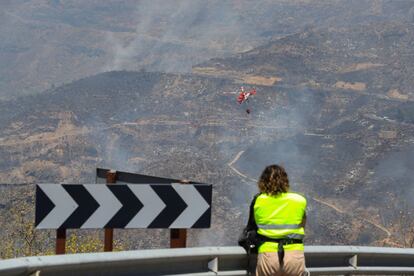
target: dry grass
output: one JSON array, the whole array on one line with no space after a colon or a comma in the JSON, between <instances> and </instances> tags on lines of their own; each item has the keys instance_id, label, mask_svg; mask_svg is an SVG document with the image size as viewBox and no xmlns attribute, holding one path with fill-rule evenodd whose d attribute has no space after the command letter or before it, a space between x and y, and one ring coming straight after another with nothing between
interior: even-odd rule
<instances>
[{"instance_id":1,"label":"dry grass","mask_svg":"<svg viewBox=\"0 0 414 276\"><path fill-rule=\"evenodd\" d=\"M244 83L249 84L256 85L271 86L276 84L276 83L281 81L283 79L276 77L266 77L260 76L248 75L243 78Z\"/></svg>"},{"instance_id":2,"label":"dry grass","mask_svg":"<svg viewBox=\"0 0 414 276\"><path fill-rule=\"evenodd\" d=\"M382 67L385 65L383 64L382 64L366 62L367 63L359 63L353 64L347 67L340 70L338 71L341 73L346 73L358 71L371 69L373 68Z\"/></svg>"},{"instance_id":3,"label":"dry grass","mask_svg":"<svg viewBox=\"0 0 414 276\"><path fill-rule=\"evenodd\" d=\"M90 132L86 127L79 127L73 124L72 117L66 117L66 115L61 115L65 117L61 119L55 131L35 133L36 134L27 133L19 134L18 137L11 135L7 137L0 139L0 146L14 146L22 144L30 145L36 142L40 142L44 143L48 142L59 141L59 139L71 139L67 137L79 136L84 135ZM61 112L65 114L70 114L65 112Z\"/></svg>"},{"instance_id":4,"label":"dry grass","mask_svg":"<svg viewBox=\"0 0 414 276\"><path fill-rule=\"evenodd\" d=\"M383 139L396 139L397 137L397 131L389 130L383 130L379 132L379 137Z\"/></svg>"},{"instance_id":5,"label":"dry grass","mask_svg":"<svg viewBox=\"0 0 414 276\"><path fill-rule=\"evenodd\" d=\"M282 78L276 77L271 77L256 75L252 75L230 70L221 70L214 67L194 67L192 70L193 74L205 75L219 77L225 77L233 79L238 82L252 85L271 86L275 85L278 82L282 81Z\"/></svg>"},{"instance_id":6,"label":"dry grass","mask_svg":"<svg viewBox=\"0 0 414 276\"><path fill-rule=\"evenodd\" d=\"M403 100L405 101L409 99L408 95L403 94L397 89L392 89L388 91L387 96L394 99Z\"/></svg>"},{"instance_id":7,"label":"dry grass","mask_svg":"<svg viewBox=\"0 0 414 276\"><path fill-rule=\"evenodd\" d=\"M366 84L361 82L355 82L351 83L349 82L339 81L335 83L334 87L340 89L352 90L357 91L362 91L366 90Z\"/></svg>"}]
</instances>

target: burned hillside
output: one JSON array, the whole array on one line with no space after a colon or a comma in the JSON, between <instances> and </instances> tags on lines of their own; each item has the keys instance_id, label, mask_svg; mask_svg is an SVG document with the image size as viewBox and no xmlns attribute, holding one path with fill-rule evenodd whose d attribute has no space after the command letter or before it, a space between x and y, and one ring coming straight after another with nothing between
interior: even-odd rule
<instances>
[{"instance_id":1,"label":"burned hillside","mask_svg":"<svg viewBox=\"0 0 414 276\"><path fill-rule=\"evenodd\" d=\"M234 229L240 229L245 222L250 198L256 191L255 180L265 165L279 163L285 166L290 176L293 189L307 195L309 203L309 227L308 244L402 245L398 215L405 210L404 204L413 193L411 161L414 129L411 112L413 96L410 89L412 65L405 57L413 55L411 25L391 24L344 28L314 29L285 37L248 52L224 59L217 59L195 66L191 74L179 74L148 72L114 71L91 76L45 92L39 95L1 102L0 135L0 182L9 184L55 182L89 183L95 180L95 167L102 167L174 178L185 178L214 184L212 229L194 231L190 235L192 245L235 245ZM249 102L250 114L246 114L245 107L236 103L237 91L241 85L257 88L257 93ZM160 241L152 240L139 245L146 247L161 247ZM2 195L0 206L10 206L9 199ZM29 188L26 200L33 204ZM13 185L8 185L6 189L13 190Z\"/></svg>"}]
</instances>

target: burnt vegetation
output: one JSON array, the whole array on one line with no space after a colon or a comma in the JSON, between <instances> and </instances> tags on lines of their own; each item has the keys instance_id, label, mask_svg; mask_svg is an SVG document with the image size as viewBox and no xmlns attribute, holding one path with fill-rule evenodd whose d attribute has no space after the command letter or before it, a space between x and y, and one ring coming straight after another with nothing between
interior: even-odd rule
<instances>
[{"instance_id":1,"label":"burnt vegetation","mask_svg":"<svg viewBox=\"0 0 414 276\"><path fill-rule=\"evenodd\" d=\"M271 37L264 45L243 53L202 62L192 68L192 73L172 73L137 71L113 71L90 76L46 91L36 96L27 96L0 102L0 183L8 184L0 187L0 223L7 228L0 236L4 240L14 240L2 249L2 257L50 252L50 233L29 228L34 206L34 183L54 182L90 183L95 181L95 167L103 167L180 179L188 179L214 184L212 229L190 231L189 245L236 245L234 234L246 221L249 201L256 190L255 180L266 165L278 162L286 167L294 190L305 194L309 200L307 244L339 244L396 246L407 247L413 245L412 224L412 161L414 129L412 63L414 30L407 14L411 6L407 1L377 1L378 7L371 1L357 1L366 7L364 14L352 17L356 12L333 3L324 5L322 0L306 13L299 11L302 16L323 11L325 17L300 31L278 21L265 26L261 38ZM128 230L115 232L120 249L167 247L167 231ZM256 88L258 92L249 102L250 114L246 114L245 107L237 105L235 92L242 85ZM286 7L281 10L283 17L299 6L282 1ZM89 20L81 20L76 24L93 26L97 17L92 16ZM392 15L403 20L385 22ZM350 17L363 24L348 24ZM75 54L85 49L75 47L70 49ZM102 52L86 51L93 56L100 56ZM273 25L278 25L277 35L271 31ZM21 244L22 251L9 251ZM100 233L92 232L93 237L101 238ZM96 244L90 244L90 250L97 250ZM39 237L40 243L33 242L33 236ZM54 1L56 9L61 1ZM73 25L67 17L65 23ZM102 6L101 13L108 11Z\"/></svg>"}]
</instances>

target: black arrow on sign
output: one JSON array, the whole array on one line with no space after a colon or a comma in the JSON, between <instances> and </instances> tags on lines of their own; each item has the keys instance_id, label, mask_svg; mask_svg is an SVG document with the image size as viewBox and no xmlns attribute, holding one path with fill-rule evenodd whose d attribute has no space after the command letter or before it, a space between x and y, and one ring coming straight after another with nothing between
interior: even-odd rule
<instances>
[{"instance_id":1,"label":"black arrow on sign","mask_svg":"<svg viewBox=\"0 0 414 276\"><path fill-rule=\"evenodd\" d=\"M166 206L163 210L157 217L147 228L168 228L187 207L187 205L180 196L174 189L171 185L165 185L159 184L161 185L151 185L152 188L166 205Z\"/></svg>"},{"instance_id":2,"label":"black arrow on sign","mask_svg":"<svg viewBox=\"0 0 414 276\"><path fill-rule=\"evenodd\" d=\"M55 209L55 205L43 191L39 186L36 186L36 207L35 224L36 226L51 212L54 207Z\"/></svg>"},{"instance_id":3,"label":"black arrow on sign","mask_svg":"<svg viewBox=\"0 0 414 276\"><path fill-rule=\"evenodd\" d=\"M84 187L83 185L62 185L62 186L76 202L79 206L68 218L61 226L60 228L66 229L69 228L80 228L85 222L96 210L99 206L98 202L90 194Z\"/></svg>"},{"instance_id":4,"label":"black arrow on sign","mask_svg":"<svg viewBox=\"0 0 414 276\"><path fill-rule=\"evenodd\" d=\"M212 190L210 184L209 186L203 185L204 186L198 185L194 185L194 186L201 195L210 206L205 212L197 221L192 227L193 228L203 228L210 227L211 223L211 210L212 194Z\"/></svg>"},{"instance_id":5,"label":"black arrow on sign","mask_svg":"<svg viewBox=\"0 0 414 276\"><path fill-rule=\"evenodd\" d=\"M104 228L124 228L140 210L143 206L143 205L130 189L129 189L127 185L108 185L108 187L121 203L123 205L114 216L105 226Z\"/></svg>"}]
</instances>

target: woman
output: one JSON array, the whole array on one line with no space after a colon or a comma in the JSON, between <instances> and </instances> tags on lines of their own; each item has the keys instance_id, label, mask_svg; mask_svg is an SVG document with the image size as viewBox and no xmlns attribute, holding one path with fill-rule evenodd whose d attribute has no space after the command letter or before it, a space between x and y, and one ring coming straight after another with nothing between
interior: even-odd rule
<instances>
[{"instance_id":1,"label":"woman","mask_svg":"<svg viewBox=\"0 0 414 276\"><path fill-rule=\"evenodd\" d=\"M277 275L296 276L305 274L305 264L303 238L306 219L306 200L303 196L296 193L289 192L289 182L287 174L283 167L276 165L270 165L264 169L258 183L260 194L258 195L254 204L254 218L258 228L257 233L263 237L264 242L258 247L258 261L256 271L256 275Z\"/></svg>"}]
</instances>

